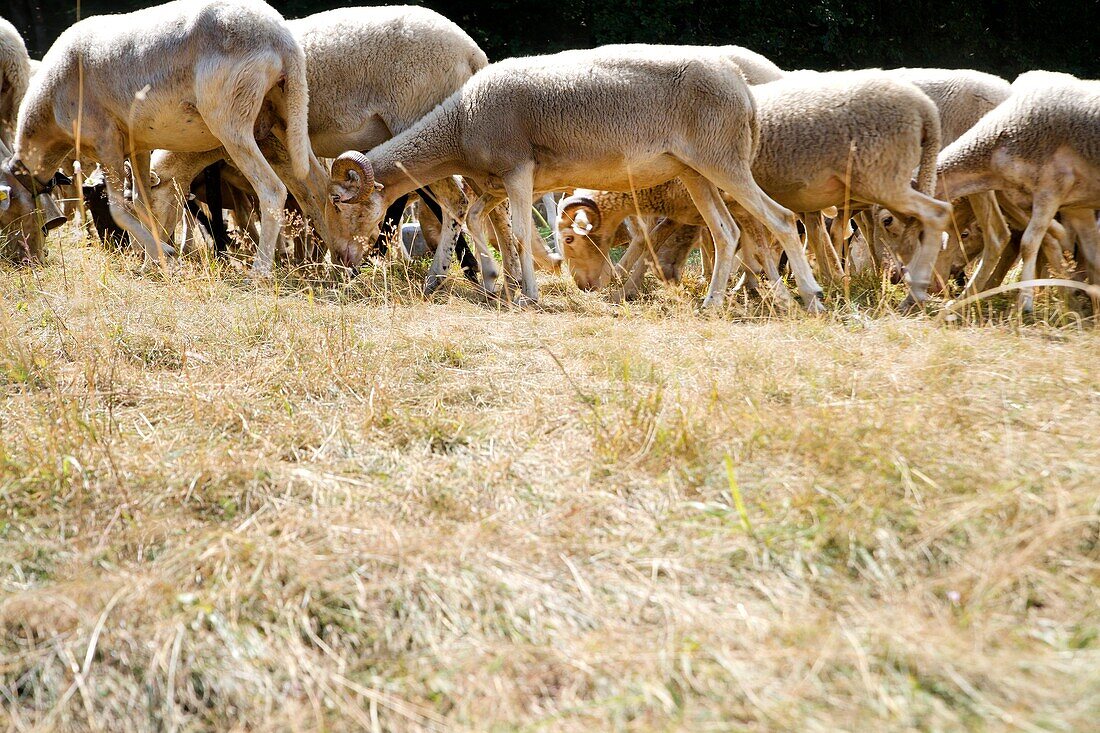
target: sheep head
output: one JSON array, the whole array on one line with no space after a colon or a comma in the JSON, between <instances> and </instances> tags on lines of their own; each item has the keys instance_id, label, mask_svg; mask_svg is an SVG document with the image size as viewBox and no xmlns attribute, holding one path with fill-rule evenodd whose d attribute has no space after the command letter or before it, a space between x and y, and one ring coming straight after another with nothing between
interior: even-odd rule
<instances>
[{"instance_id":1,"label":"sheep head","mask_svg":"<svg viewBox=\"0 0 1100 733\"><path fill-rule=\"evenodd\" d=\"M603 237L598 236L602 218L597 203L589 196L575 195L564 199L559 206L559 215L556 225L559 248L569 266L570 272L576 284L583 290L597 290L605 283L610 272L608 253L603 251Z\"/></svg>"},{"instance_id":2,"label":"sheep head","mask_svg":"<svg viewBox=\"0 0 1100 733\"><path fill-rule=\"evenodd\" d=\"M360 234L343 247L336 245L334 253L346 266L357 267L361 262L366 250L364 242L372 243L378 238L380 224L385 215L386 205L382 192L384 187L375 180L373 168L368 158L358 151L347 151L339 156L333 163L330 176L330 197L335 207L359 206L364 208L357 219L363 223Z\"/></svg>"},{"instance_id":3,"label":"sheep head","mask_svg":"<svg viewBox=\"0 0 1100 733\"><path fill-rule=\"evenodd\" d=\"M44 238L46 234L66 221L52 196L47 192L55 186L68 180L63 176L57 175L46 184L40 184L0 141L0 154L4 154L4 160L0 167L0 184L4 191L4 201L0 201L0 241L10 238L14 240L17 252L11 251L17 258L32 261L41 259L45 252ZM34 190L40 191L36 196Z\"/></svg>"}]
</instances>

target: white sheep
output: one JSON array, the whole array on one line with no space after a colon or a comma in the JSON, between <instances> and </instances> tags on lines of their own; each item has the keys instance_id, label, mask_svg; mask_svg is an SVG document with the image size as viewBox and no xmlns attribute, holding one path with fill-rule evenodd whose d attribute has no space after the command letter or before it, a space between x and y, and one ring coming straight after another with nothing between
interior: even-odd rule
<instances>
[{"instance_id":1,"label":"white sheep","mask_svg":"<svg viewBox=\"0 0 1100 733\"><path fill-rule=\"evenodd\" d=\"M937 190L953 198L991 190L1018 190L1032 196L1032 213L1021 240L1022 281L1035 280L1039 248L1059 209L1073 217L1076 211L1100 208L1100 82L1081 80L1065 74L1029 72L1013 82L1012 95L940 154L938 166L940 177ZM1100 263L1088 254L1095 249L1095 242L1082 242L1082 252L1086 255L1089 279L1100 283ZM1034 306L1031 288L1022 288L1018 303L1025 312ZM1095 232L1095 227L1074 227L1083 230Z\"/></svg>"},{"instance_id":2,"label":"white sheep","mask_svg":"<svg viewBox=\"0 0 1100 733\"><path fill-rule=\"evenodd\" d=\"M715 49L639 45L507 60L482 69L453 96L410 129L364 155L353 150L339 157L333 167L333 195L342 202L363 204L370 209L369 220L377 223L390 203L422 183L458 174L477 183L484 193L470 208L469 219L477 223L481 214L508 198L512 227L518 242L523 295L532 300L538 297L531 254L525 245L530 239L532 189L541 192L574 186L623 191L647 188L680 176L716 239L716 263L704 305L721 305L734 264L738 230L718 191L725 190L772 231L787 252L804 301L809 308L820 309L821 291L801 250L792 213L768 198L753 179L749 168L757 141L756 106L737 65ZM344 259L353 264L363 257L361 249L344 252Z\"/></svg>"},{"instance_id":3,"label":"white sheep","mask_svg":"<svg viewBox=\"0 0 1100 733\"><path fill-rule=\"evenodd\" d=\"M966 132L986 114L1008 98L1011 88L1009 82L992 74L966 69L900 68L887 71L891 76L913 83L933 101L939 113L941 125L941 150ZM942 272L957 266L956 257L961 251L977 251L981 261L971 280L981 286L1009 236L1008 228L992 191L970 196L960 213L969 213L978 225L978 230L971 229L968 243L961 243L957 237L970 223L955 219L955 226L949 228L945 250L950 252L943 267L937 263L937 280L941 279ZM890 226L874 228L869 220L864 219L864 228L869 230L871 243L908 257L904 243L890 235ZM879 221L893 217L888 211L877 215ZM877 232L887 235L877 242ZM879 253L872 250L871 254L877 258Z\"/></svg>"},{"instance_id":4,"label":"white sheep","mask_svg":"<svg viewBox=\"0 0 1100 733\"><path fill-rule=\"evenodd\" d=\"M853 72L793 72L778 81L753 87L759 111L760 145L751 171L764 191L781 204L803 214L808 228L822 220L816 212L833 207L857 210L878 204L913 217L922 226L921 244L910 264L911 296L914 301L925 300L929 275L951 207L929 195L934 185L936 153L939 149L939 118L934 104L914 86L877 71ZM619 197L613 210L599 212L600 228L591 227L595 236L569 241L568 229L577 229L564 204L557 229L562 232L565 256L571 267L578 250L595 243L603 258L610 247L609 235L622 217L632 212L633 199ZM673 181L652 192L638 192L641 202L653 196L661 202L649 212L674 216L670 211L660 211L660 205L677 209L684 196ZM912 170L918 169L918 188L911 187Z\"/></svg>"},{"instance_id":5,"label":"white sheep","mask_svg":"<svg viewBox=\"0 0 1100 733\"><path fill-rule=\"evenodd\" d=\"M309 139L317 156L331 158L350 148L369 149L404 131L446 99L487 62L486 56L469 35L448 19L429 9L411 6L342 8L287 22L287 26L304 51L310 96L309 117ZM326 242L358 235L358 231L332 232L342 224L327 193L327 172L320 177L312 170L307 186L290 190ZM177 180L177 187L185 188L188 182L218 156L213 154L157 153L155 167L163 180ZM177 198L168 187L153 192L155 213L170 231L181 214ZM443 180L432 191L450 209L465 210L464 198L454 182ZM278 144L261 139L261 148L275 161L276 171L285 155L267 148ZM490 280L496 267L491 257L483 257L482 266ZM458 231L452 220L443 235L453 241Z\"/></svg>"},{"instance_id":6,"label":"white sheep","mask_svg":"<svg viewBox=\"0 0 1100 733\"><path fill-rule=\"evenodd\" d=\"M0 140L10 147L14 136L19 105L25 94L33 74L31 61L23 39L15 27L8 21L0 16Z\"/></svg>"},{"instance_id":7,"label":"white sheep","mask_svg":"<svg viewBox=\"0 0 1100 733\"><path fill-rule=\"evenodd\" d=\"M12 169L29 171L40 183L73 150L75 125L80 124L80 155L102 163L107 172L112 215L143 246L148 258L159 259L174 253L147 224L154 222L148 208L150 153L155 148L199 152L223 146L257 192L263 216L262 241L252 272L261 276L269 274L287 189L258 149L253 132L265 104L274 111L275 129L285 136L294 179L307 176L312 158L306 129L308 102L304 54L277 12L259 0L180 0L126 14L90 17L73 25L60 36L47 54L20 110ZM138 190L136 212L125 202L119 183L126 157L132 161Z\"/></svg>"}]
</instances>

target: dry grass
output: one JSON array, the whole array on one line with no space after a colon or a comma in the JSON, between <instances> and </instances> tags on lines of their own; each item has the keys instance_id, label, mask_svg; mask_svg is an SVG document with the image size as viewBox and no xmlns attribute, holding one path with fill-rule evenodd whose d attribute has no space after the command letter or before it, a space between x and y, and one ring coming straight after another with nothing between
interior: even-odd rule
<instances>
[{"instance_id":1,"label":"dry grass","mask_svg":"<svg viewBox=\"0 0 1100 733\"><path fill-rule=\"evenodd\" d=\"M450 294L426 304L415 294L420 273L380 267L349 286L307 287L301 274L282 279L279 293L191 263L170 278L138 274L134 261L70 243L44 269L0 271L0 726L13 730L410 729L525 730L1087 730L1100 714L1100 338L1049 295L1037 323L1022 324L1004 309L953 327L892 314L872 285L829 317L771 316L741 299L724 318L699 318L692 293L664 289L621 309L550 278L538 312L506 312L481 303L457 277Z\"/></svg>"}]
</instances>

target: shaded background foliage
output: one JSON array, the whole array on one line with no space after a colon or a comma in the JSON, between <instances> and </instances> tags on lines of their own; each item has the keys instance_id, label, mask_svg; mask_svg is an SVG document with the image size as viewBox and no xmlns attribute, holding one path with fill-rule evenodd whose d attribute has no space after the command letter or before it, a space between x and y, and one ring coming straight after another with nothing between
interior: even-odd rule
<instances>
[{"instance_id":1,"label":"shaded background foliage","mask_svg":"<svg viewBox=\"0 0 1100 733\"><path fill-rule=\"evenodd\" d=\"M616 0L612 2L545 0L433 0L415 3L438 10L468 31L492 59L617 42L739 43L765 54L784 68L832 69L906 65L979 68L1010 78L1027 69L1063 70L1094 79L1100 75L1100 62L1094 42L1100 22L1100 0L1067 3L1050 0L848 0ZM60 32L77 18L77 0L5 0L0 11L23 32L34 55L41 56ZM270 0L287 18L351 4L335 0ZM83 0L79 6L82 16L135 9L155 4L154 0Z\"/></svg>"}]
</instances>

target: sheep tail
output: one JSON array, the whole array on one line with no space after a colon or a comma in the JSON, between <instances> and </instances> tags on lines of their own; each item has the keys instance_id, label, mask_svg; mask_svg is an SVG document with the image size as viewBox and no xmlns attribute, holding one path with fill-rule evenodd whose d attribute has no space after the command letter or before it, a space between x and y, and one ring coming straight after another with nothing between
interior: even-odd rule
<instances>
[{"instance_id":1,"label":"sheep tail","mask_svg":"<svg viewBox=\"0 0 1100 733\"><path fill-rule=\"evenodd\" d=\"M940 151L941 137L941 128L938 111L930 99L922 108L921 156L917 178L917 189L928 195L934 195L936 183L937 167L937 159Z\"/></svg>"},{"instance_id":2,"label":"sheep tail","mask_svg":"<svg viewBox=\"0 0 1100 733\"><path fill-rule=\"evenodd\" d=\"M287 131L287 147L293 172L299 179L306 179L309 173L312 150L308 132L308 89L304 51L297 44L284 55L284 71L285 75L283 112Z\"/></svg>"}]
</instances>

